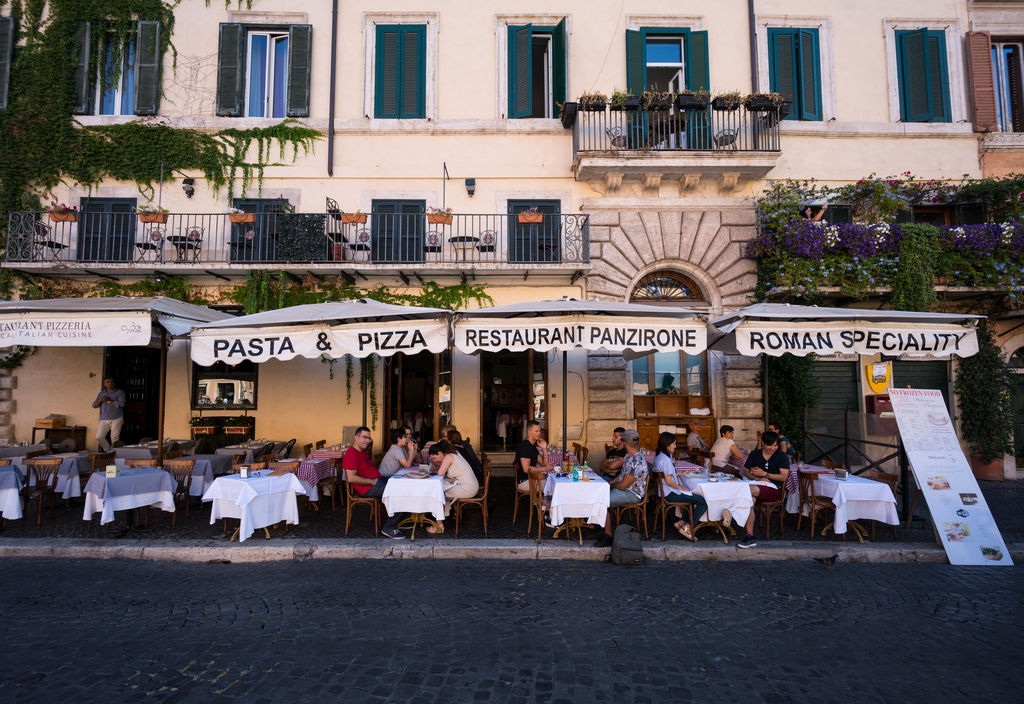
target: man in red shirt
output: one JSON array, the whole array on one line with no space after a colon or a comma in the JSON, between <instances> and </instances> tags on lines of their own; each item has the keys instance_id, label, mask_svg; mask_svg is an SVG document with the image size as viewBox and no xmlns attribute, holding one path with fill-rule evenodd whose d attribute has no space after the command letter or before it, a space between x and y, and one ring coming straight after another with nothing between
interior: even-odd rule
<instances>
[{"instance_id":1,"label":"man in red shirt","mask_svg":"<svg viewBox=\"0 0 1024 704\"><path fill-rule=\"evenodd\" d=\"M382 477L377 467L373 464L371 456L367 450L372 440L370 429L364 426L355 431L353 442L344 455L342 464L346 474L346 479L361 496L373 498L382 498L388 477ZM405 518L406 514L399 513L389 516L382 529L382 534L393 539L404 539L404 535L397 529L398 523Z\"/></svg>"}]
</instances>

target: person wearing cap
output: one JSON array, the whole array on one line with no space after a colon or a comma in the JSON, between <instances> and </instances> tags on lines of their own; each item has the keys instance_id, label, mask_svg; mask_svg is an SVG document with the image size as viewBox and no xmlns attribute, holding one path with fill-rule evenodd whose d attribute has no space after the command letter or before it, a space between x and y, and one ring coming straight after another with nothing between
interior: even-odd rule
<instances>
[{"instance_id":1,"label":"person wearing cap","mask_svg":"<svg viewBox=\"0 0 1024 704\"><path fill-rule=\"evenodd\" d=\"M647 463L639 449L639 435L635 429L628 429L619 434L625 444L626 453L620 473L610 484L610 501L603 534L596 539L595 547L609 547L612 543L612 508L628 504L638 504L645 500L646 481L648 474Z\"/></svg>"},{"instance_id":2,"label":"person wearing cap","mask_svg":"<svg viewBox=\"0 0 1024 704\"><path fill-rule=\"evenodd\" d=\"M708 450L708 446L701 436L699 434L699 430L701 426L701 420L695 419L688 423L690 431L687 437L687 446L689 451L702 450Z\"/></svg>"}]
</instances>

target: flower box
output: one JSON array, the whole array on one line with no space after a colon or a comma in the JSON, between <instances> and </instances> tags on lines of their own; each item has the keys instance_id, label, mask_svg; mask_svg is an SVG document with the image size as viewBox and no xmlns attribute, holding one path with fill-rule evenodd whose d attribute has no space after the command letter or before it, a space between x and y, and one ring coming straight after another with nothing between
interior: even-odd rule
<instances>
[{"instance_id":1,"label":"flower box","mask_svg":"<svg viewBox=\"0 0 1024 704\"><path fill-rule=\"evenodd\" d=\"M166 224L168 217L168 213L158 212L138 212L139 220L144 223L153 223Z\"/></svg>"},{"instance_id":2,"label":"flower box","mask_svg":"<svg viewBox=\"0 0 1024 704\"><path fill-rule=\"evenodd\" d=\"M214 425L208 425L204 426L191 426L192 436L211 435L216 434L217 427Z\"/></svg>"},{"instance_id":3,"label":"flower box","mask_svg":"<svg viewBox=\"0 0 1024 704\"><path fill-rule=\"evenodd\" d=\"M667 96L656 96L648 98L645 102L647 110L667 110L671 107L672 101L671 97Z\"/></svg>"},{"instance_id":4,"label":"flower box","mask_svg":"<svg viewBox=\"0 0 1024 704\"><path fill-rule=\"evenodd\" d=\"M224 426L223 430L226 435L250 435L254 429L254 425L246 425L244 426Z\"/></svg>"},{"instance_id":5,"label":"flower box","mask_svg":"<svg viewBox=\"0 0 1024 704\"><path fill-rule=\"evenodd\" d=\"M49 217L52 222L78 222L78 213L73 211L57 212L50 211Z\"/></svg>"},{"instance_id":6,"label":"flower box","mask_svg":"<svg viewBox=\"0 0 1024 704\"><path fill-rule=\"evenodd\" d=\"M775 112L780 106L780 102L773 99L765 95L756 95L750 97L746 102L747 109L752 112Z\"/></svg>"},{"instance_id":7,"label":"flower box","mask_svg":"<svg viewBox=\"0 0 1024 704\"><path fill-rule=\"evenodd\" d=\"M707 108L709 101L708 97L703 97L692 94L681 94L677 96L677 107L681 110L703 110Z\"/></svg>"},{"instance_id":8,"label":"flower box","mask_svg":"<svg viewBox=\"0 0 1024 704\"><path fill-rule=\"evenodd\" d=\"M584 111L591 112L604 112L606 108L606 102L590 102L583 105Z\"/></svg>"},{"instance_id":9,"label":"flower box","mask_svg":"<svg viewBox=\"0 0 1024 704\"><path fill-rule=\"evenodd\" d=\"M639 109L641 101L639 96L630 95L625 98L623 105L623 108L627 111L635 111Z\"/></svg>"},{"instance_id":10,"label":"flower box","mask_svg":"<svg viewBox=\"0 0 1024 704\"><path fill-rule=\"evenodd\" d=\"M538 224L543 222L543 213L518 213L518 222L524 224Z\"/></svg>"},{"instance_id":11,"label":"flower box","mask_svg":"<svg viewBox=\"0 0 1024 704\"><path fill-rule=\"evenodd\" d=\"M440 213L432 213L428 215L428 222L432 224L439 224L448 225L452 223L453 219L453 215Z\"/></svg>"},{"instance_id":12,"label":"flower box","mask_svg":"<svg viewBox=\"0 0 1024 704\"><path fill-rule=\"evenodd\" d=\"M255 222L255 213L229 213L229 221L234 224L253 223Z\"/></svg>"},{"instance_id":13,"label":"flower box","mask_svg":"<svg viewBox=\"0 0 1024 704\"><path fill-rule=\"evenodd\" d=\"M361 224L366 222L367 216L361 213L357 214L351 214L341 213L341 222L347 224Z\"/></svg>"},{"instance_id":14,"label":"flower box","mask_svg":"<svg viewBox=\"0 0 1024 704\"><path fill-rule=\"evenodd\" d=\"M740 107L740 103L728 101L723 98L719 97L713 99L711 103L713 110L720 111L727 111L731 112L736 110Z\"/></svg>"}]
</instances>

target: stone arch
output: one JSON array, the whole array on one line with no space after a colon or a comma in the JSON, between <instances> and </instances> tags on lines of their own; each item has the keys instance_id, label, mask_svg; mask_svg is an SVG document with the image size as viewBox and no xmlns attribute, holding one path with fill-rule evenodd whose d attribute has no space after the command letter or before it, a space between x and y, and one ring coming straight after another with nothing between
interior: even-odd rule
<instances>
[{"instance_id":1,"label":"stone arch","mask_svg":"<svg viewBox=\"0 0 1024 704\"><path fill-rule=\"evenodd\" d=\"M699 287L703 300L710 306L712 314L719 314L722 310L722 298L720 290L714 280L702 269L688 262L677 259L666 259L648 265L642 268L633 276L624 292L624 301L629 302L634 291L640 282L649 275L658 271L677 272L690 280ZM681 302L684 306L686 302Z\"/></svg>"}]
</instances>

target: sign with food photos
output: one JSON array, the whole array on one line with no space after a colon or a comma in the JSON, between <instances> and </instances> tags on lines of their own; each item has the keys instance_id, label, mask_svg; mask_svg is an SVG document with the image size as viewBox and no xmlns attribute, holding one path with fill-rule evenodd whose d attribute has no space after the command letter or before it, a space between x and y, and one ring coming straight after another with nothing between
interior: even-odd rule
<instances>
[{"instance_id":1,"label":"sign with food photos","mask_svg":"<svg viewBox=\"0 0 1024 704\"><path fill-rule=\"evenodd\" d=\"M926 502L939 538L952 565L1013 565L1012 560L977 481L961 448L941 392L936 390L892 388L889 393L899 429L916 482Z\"/></svg>"}]
</instances>

